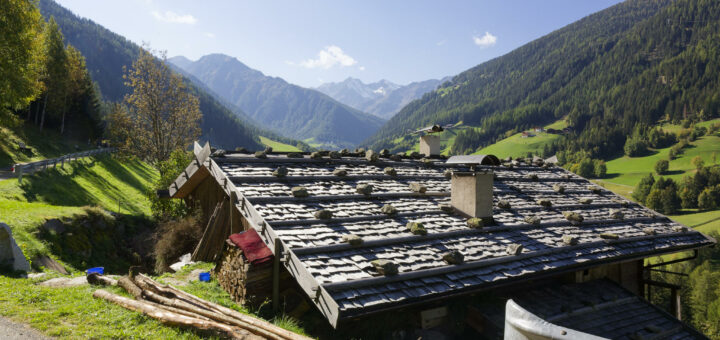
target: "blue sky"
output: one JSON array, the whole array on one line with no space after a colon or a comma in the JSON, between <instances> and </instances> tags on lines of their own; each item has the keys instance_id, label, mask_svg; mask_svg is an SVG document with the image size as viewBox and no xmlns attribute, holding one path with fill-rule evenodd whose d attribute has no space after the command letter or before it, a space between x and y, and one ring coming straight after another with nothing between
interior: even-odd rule
<instances>
[{"instance_id":1,"label":"blue sky","mask_svg":"<svg viewBox=\"0 0 720 340\"><path fill-rule=\"evenodd\" d=\"M249 66L271 76L276 76L305 87L315 87L324 82L341 81L350 76L369 82L385 79L401 84L452 75L510 51L526 43L620 1L616 0L586 0L424 1L315 1L283 1L265 0L259 1L125 0L55 0L75 13L92 20L138 44L148 42L153 49L166 50L169 56L183 55L193 60L210 53L221 53L233 56Z\"/></svg>"}]
</instances>

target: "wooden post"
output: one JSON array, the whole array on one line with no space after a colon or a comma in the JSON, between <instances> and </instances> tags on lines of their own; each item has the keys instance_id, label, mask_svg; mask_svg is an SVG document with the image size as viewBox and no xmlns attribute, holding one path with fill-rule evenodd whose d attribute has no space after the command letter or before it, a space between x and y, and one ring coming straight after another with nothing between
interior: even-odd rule
<instances>
[{"instance_id":1,"label":"wooden post","mask_svg":"<svg viewBox=\"0 0 720 340\"><path fill-rule=\"evenodd\" d=\"M65 156L61 157L61 168L65 169L64 168Z\"/></svg>"},{"instance_id":2,"label":"wooden post","mask_svg":"<svg viewBox=\"0 0 720 340\"><path fill-rule=\"evenodd\" d=\"M679 320L682 320L682 315L681 308L682 310L680 296L675 288L671 288L671 311L674 316Z\"/></svg>"},{"instance_id":3,"label":"wooden post","mask_svg":"<svg viewBox=\"0 0 720 340\"><path fill-rule=\"evenodd\" d=\"M18 183L22 184L23 173L24 169L24 165L22 165L16 164L15 167L16 172L18 172Z\"/></svg>"},{"instance_id":4,"label":"wooden post","mask_svg":"<svg viewBox=\"0 0 720 340\"><path fill-rule=\"evenodd\" d=\"M274 245L275 250L274 254L273 263L273 290L272 294L273 310L276 313L279 309L280 296L279 291L279 286L280 276L279 278L280 270L280 259L282 251L282 245L280 242L279 238L275 238Z\"/></svg>"}]
</instances>

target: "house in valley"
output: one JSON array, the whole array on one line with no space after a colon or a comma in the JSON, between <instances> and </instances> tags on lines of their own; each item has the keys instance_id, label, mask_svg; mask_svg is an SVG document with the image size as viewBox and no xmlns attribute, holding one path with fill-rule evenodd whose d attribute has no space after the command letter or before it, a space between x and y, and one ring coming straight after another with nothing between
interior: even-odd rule
<instances>
[{"instance_id":1,"label":"house in valley","mask_svg":"<svg viewBox=\"0 0 720 340\"><path fill-rule=\"evenodd\" d=\"M381 151L290 153L253 153L217 151L195 144L195 159L169 188L170 196L199 206L210 219L194 258L219 262L217 274L226 289L243 302L250 290L278 302L283 291L295 290L317 314L339 331L378 315L406 318L409 325L418 329L455 329L463 323L463 336L494 336L511 333L513 339L549 339L583 335L590 339L616 336L600 326L593 328L575 318L598 319L601 312L618 319L629 318L632 311L647 311L648 319L638 318L619 333L630 336L689 334L690 339L699 335L670 315L644 302L647 287L663 284L647 280L645 258L711 246L716 241L541 159L499 159L493 155L442 157L429 154L420 159ZM537 329L521 329L517 325L537 325ZM495 299L495 304L483 303Z\"/></svg>"}]
</instances>

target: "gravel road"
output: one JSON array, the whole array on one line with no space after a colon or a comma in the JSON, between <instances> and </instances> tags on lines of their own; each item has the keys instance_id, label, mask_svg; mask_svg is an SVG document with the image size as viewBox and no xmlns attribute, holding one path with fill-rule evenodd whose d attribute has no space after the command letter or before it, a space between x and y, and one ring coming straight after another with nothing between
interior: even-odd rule
<instances>
[{"instance_id":1,"label":"gravel road","mask_svg":"<svg viewBox=\"0 0 720 340\"><path fill-rule=\"evenodd\" d=\"M44 340L51 339L41 334L27 325L16 323L7 319L0 317L0 339L9 340Z\"/></svg>"}]
</instances>

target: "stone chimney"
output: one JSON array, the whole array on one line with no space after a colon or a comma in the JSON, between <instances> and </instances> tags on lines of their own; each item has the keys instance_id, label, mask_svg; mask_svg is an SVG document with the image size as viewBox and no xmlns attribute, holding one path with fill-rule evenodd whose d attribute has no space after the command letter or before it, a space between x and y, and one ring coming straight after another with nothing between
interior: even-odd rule
<instances>
[{"instance_id":1,"label":"stone chimney","mask_svg":"<svg viewBox=\"0 0 720 340\"><path fill-rule=\"evenodd\" d=\"M432 134L427 134L420 137L420 154L427 156L440 155L441 151L440 141L440 137L436 135Z\"/></svg>"},{"instance_id":2,"label":"stone chimney","mask_svg":"<svg viewBox=\"0 0 720 340\"><path fill-rule=\"evenodd\" d=\"M470 217L482 218L486 224L492 224L493 208L493 182L494 174L491 169L486 171L453 172L451 176L451 204L456 210Z\"/></svg>"}]
</instances>

